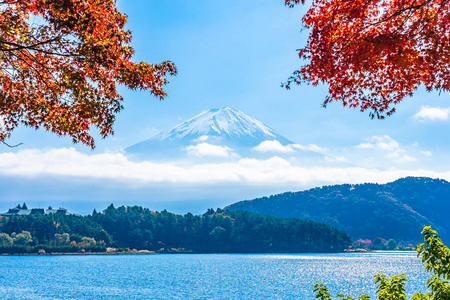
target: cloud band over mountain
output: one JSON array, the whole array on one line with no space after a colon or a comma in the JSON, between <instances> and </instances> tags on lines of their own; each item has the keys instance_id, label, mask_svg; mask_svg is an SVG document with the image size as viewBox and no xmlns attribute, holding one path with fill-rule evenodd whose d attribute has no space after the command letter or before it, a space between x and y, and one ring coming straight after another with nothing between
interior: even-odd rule
<instances>
[{"instance_id":1,"label":"cloud band over mountain","mask_svg":"<svg viewBox=\"0 0 450 300\"><path fill-rule=\"evenodd\" d=\"M233 184L244 185L284 186L288 185L292 187L303 188L326 184L375 182L384 183L405 176L419 176L438 177L443 179L450 180L450 172L439 172L423 170L408 170L396 169L384 170L355 167L336 168L328 167L304 167L295 165L287 160L277 156L266 159L243 158L233 162L195 164L177 163L160 163L147 161L137 162L130 161L126 156L120 153L109 153L90 155L81 153L72 148L45 150L26 150L15 153L0 153L0 176L11 176L32 178L49 176L91 178L120 182L129 186L138 186L153 183L177 183L197 185L212 184L222 185Z\"/></svg>"}]
</instances>

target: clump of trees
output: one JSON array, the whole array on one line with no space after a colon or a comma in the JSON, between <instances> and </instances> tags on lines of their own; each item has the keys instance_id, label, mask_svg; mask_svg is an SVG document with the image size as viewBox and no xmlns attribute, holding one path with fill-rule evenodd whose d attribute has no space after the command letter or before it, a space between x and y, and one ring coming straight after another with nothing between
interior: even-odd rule
<instances>
[{"instance_id":1,"label":"clump of trees","mask_svg":"<svg viewBox=\"0 0 450 300\"><path fill-rule=\"evenodd\" d=\"M94 238L85 237L75 234L71 236L67 233L55 233L52 239L39 241L36 237L33 237L29 231L24 230L19 233L14 232L10 234L6 233L0 233L0 253L34 253L42 249L47 253L58 252L78 252L81 250L86 251L92 251L97 252L106 250L104 241L97 242Z\"/></svg>"},{"instance_id":2,"label":"clump of trees","mask_svg":"<svg viewBox=\"0 0 450 300\"><path fill-rule=\"evenodd\" d=\"M61 253L85 251L98 252L104 252L106 249L102 240L99 244L94 238L80 236L75 234L71 237L68 233L55 233L51 240L44 240L41 242L28 231L23 230L22 232L18 233L14 232L10 235L6 233L0 233L0 253L35 253L40 250L44 250L44 253L49 253L56 252Z\"/></svg>"},{"instance_id":3,"label":"clump of trees","mask_svg":"<svg viewBox=\"0 0 450 300\"><path fill-rule=\"evenodd\" d=\"M17 234L14 231L10 236L6 233L0 233L0 247L7 247L15 245L26 246L27 246L33 242L32 236L31 236L30 232L26 231L23 231Z\"/></svg>"},{"instance_id":4,"label":"clump of trees","mask_svg":"<svg viewBox=\"0 0 450 300\"><path fill-rule=\"evenodd\" d=\"M156 212L139 206L127 207L123 206L116 208L112 204L105 210L88 216L62 215L55 214L43 215L14 216L0 219L0 233L9 234L26 230L31 234L33 242L29 246L38 247L52 247L60 253L63 248L70 252L82 248L105 247L137 249L161 252L191 252L202 253L225 252L229 253L250 252L335 252L342 251L350 245L351 239L347 234L325 224L297 219L287 219L241 211L209 210L201 216L196 216L190 213L183 215L177 215L166 211ZM6 244L0 251L9 251Z\"/></svg>"},{"instance_id":5,"label":"clump of trees","mask_svg":"<svg viewBox=\"0 0 450 300\"><path fill-rule=\"evenodd\" d=\"M424 237L424 243L420 244L416 247L418 255L422 257L422 262L425 263L425 270L432 274L427 282L427 286L430 291L426 293L416 292L410 300L441 300L450 299L450 285L448 281L450 277L450 252L448 248L442 241L434 230L428 226L423 229L422 234ZM395 275L388 277L382 274L377 274L375 277L375 282L377 285L377 289L376 293L379 300L408 300L406 293L405 286L408 280L406 274ZM331 300L333 299L328 289L321 281L314 285L315 298L322 300ZM355 300L354 298L338 293L337 298L348 300ZM369 295L358 295L358 300L370 300Z\"/></svg>"},{"instance_id":6,"label":"clump of trees","mask_svg":"<svg viewBox=\"0 0 450 300\"><path fill-rule=\"evenodd\" d=\"M203 216L195 216L189 213L183 216L164 211L160 212L154 212L138 206L115 208L111 206L101 213L93 214L92 219L99 224L113 237L115 245L119 247L130 247L156 251L171 249L184 249L195 252L305 252L309 251L322 252L330 252L343 251L350 243L350 236L325 224L297 219L286 219L240 211L226 211L209 209Z\"/></svg>"},{"instance_id":7,"label":"clump of trees","mask_svg":"<svg viewBox=\"0 0 450 300\"><path fill-rule=\"evenodd\" d=\"M392 239L387 240L383 238L378 237L373 240L367 239L359 239L352 242L352 248L356 249L360 249L381 250L413 250L414 246L412 243L403 241L397 242L396 240Z\"/></svg>"},{"instance_id":8,"label":"clump of trees","mask_svg":"<svg viewBox=\"0 0 450 300\"><path fill-rule=\"evenodd\" d=\"M107 243L111 243L111 237L104 232L98 225L92 222L87 218L81 216L69 215L60 215L56 214L44 215L35 214L33 215L24 215L8 217L0 217L0 253L36 253L40 249L44 249L47 253L56 252L78 252L82 250L96 252L101 252L105 251Z\"/></svg>"}]
</instances>

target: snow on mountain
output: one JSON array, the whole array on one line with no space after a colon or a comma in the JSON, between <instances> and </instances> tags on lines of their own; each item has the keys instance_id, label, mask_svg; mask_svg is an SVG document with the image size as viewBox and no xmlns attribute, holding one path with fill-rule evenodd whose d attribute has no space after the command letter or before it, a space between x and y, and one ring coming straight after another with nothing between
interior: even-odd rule
<instances>
[{"instance_id":1,"label":"snow on mountain","mask_svg":"<svg viewBox=\"0 0 450 300\"><path fill-rule=\"evenodd\" d=\"M171 141L178 140L194 140L199 139L204 141L209 140L232 140L237 142L241 145L257 145L261 142L267 140L278 140L283 144L291 143L288 139L284 138L272 129L253 118L246 115L243 112L227 107L219 109L213 109L205 111L181 124L178 125L169 130L159 134L150 140L167 140Z\"/></svg>"},{"instance_id":2,"label":"snow on mountain","mask_svg":"<svg viewBox=\"0 0 450 300\"><path fill-rule=\"evenodd\" d=\"M180 124L149 139L136 144L125 149L128 156L140 159L187 159L209 158L222 159L227 159L249 157L255 158L270 157L276 155L292 155L301 153L303 157L324 157L320 154L301 148L269 127L240 111L227 107L219 109L213 109L206 111Z\"/></svg>"}]
</instances>

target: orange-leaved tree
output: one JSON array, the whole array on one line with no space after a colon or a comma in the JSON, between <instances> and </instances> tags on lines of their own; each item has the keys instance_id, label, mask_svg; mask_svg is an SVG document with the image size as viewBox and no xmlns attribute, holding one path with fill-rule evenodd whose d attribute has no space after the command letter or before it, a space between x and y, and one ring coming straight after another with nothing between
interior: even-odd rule
<instances>
[{"instance_id":1,"label":"orange-leaved tree","mask_svg":"<svg viewBox=\"0 0 450 300\"><path fill-rule=\"evenodd\" d=\"M315 85L322 83L329 85L329 93L324 102L324 106L333 101L339 101L351 107L369 111L371 117L383 118L392 114L395 110L394 106L407 96L411 96L416 89L422 85L428 90L450 91L450 0L312 0L311 7L302 19L304 26L311 31L306 46L299 50L299 56L307 62L289 78L285 86L290 89L291 84L311 83ZM292 7L300 3L304 4L305 0L285 0L285 4Z\"/></svg>"},{"instance_id":2,"label":"orange-leaved tree","mask_svg":"<svg viewBox=\"0 0 450 300\"><path fill-rule=\"evenodd\" d=\"M42 127L59 135L70 135L73 140L94 147L94 141L89 132L91 127L97 127L101 136L105 137L113 132L112 126L116 115L122 108L122 98L117 91L117 85L124 85L131 89L148 90L161 100L166 94L163 88L167 83L167 75L176 75L176 69L173 63L167 61L154 65L143 62L135 63L131 61L134 52L131 46L131 32L124 28L128 18L117 9L115 0L0 0L0 142L3 142L20 123L35 128Z\"/></svg>"}]
</instances>

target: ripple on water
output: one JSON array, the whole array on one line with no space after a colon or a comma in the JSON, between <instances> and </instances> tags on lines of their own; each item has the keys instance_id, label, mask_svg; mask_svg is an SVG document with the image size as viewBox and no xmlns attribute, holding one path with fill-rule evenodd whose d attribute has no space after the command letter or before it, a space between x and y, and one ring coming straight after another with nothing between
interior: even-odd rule
<instances>
[{"instance_id":1,"label":"ripple on water","mask_svg":"<svg viewBox=\"0 0 450 300\"><path fill-rule=\"evenodd\" d=\"M378 252L374 253L315 254L204 254L85 256L0 256L1 273L0 278L0 299L167 299L314 299L312 291L315 282L322 281L328 286L333 295L342 292L356 297L359 293L367 293L373 297L375 286L373 276L381 271L387 275L406 273L410 282L406 285L410 295L415 291L425 291L426 274L423 270L423 265L414 252Z\"/></svg>"}]
</instances>

